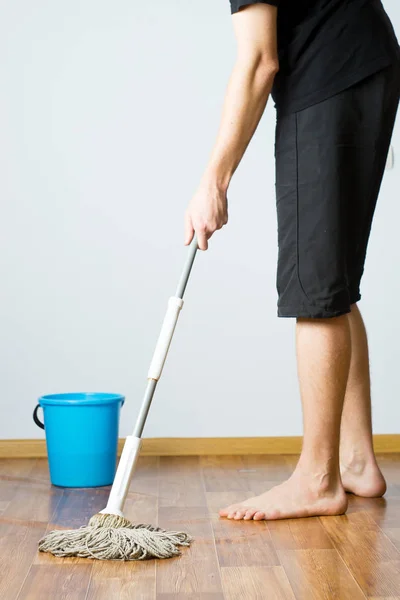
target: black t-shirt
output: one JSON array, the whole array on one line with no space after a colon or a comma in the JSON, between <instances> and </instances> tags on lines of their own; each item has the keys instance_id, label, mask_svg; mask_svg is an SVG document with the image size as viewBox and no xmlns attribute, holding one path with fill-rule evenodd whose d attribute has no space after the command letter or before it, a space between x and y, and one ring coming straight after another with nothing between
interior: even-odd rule
<instances>
[{"instance_id":1,"label":"black t-shirt","mask_svg":"<svg viewBox=\"0 0 400 600\"><path fill-rule=\"evenodd\" d=\"M381 0L230 0L232 13L237 12L241 7L257 3L262 3L278 6L278 49L280 69L275 79L272 94L278 110L283 113L295 112L328 98L387 66L400 58L400 48L391 23L382 5Z\"/></svg>"}]
</instances>

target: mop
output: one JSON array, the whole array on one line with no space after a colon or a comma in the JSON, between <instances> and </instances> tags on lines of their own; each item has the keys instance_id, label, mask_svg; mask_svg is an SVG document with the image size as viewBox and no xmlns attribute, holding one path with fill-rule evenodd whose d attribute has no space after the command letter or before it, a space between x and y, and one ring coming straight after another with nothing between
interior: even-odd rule
<instances>
[{"instance_id":1,"label":"mop","mask_svg":"<svg viewBox=\"0 0 400 600\"><path fill-rule=\"evenodd\" d=\"M169 300L167 310L149 370L147 387L137 421L132 436L127 436L106 508L90 518L88 525L75 530L55 530L50 532L39 541L39 551L50 553L58 557L78 557L105 560L140 560L152 558L168 558L182 554L178 546L189 546L193 539L188 533L176 531L168 531L159 527L145 524L134 524L125 518L122 512L132 477L140 452L142 433L156 387L157 383L160 378L183 302L183 297L198 247L196 235L190 245L188 254L176 292Z\"/></svg>"}]
</instances>

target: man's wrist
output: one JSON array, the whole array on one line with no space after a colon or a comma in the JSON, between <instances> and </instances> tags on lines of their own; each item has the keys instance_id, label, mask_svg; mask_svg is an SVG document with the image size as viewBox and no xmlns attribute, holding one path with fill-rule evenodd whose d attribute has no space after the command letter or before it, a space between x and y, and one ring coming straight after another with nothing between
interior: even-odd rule
<instances>
[{"instance_id":1,"label":"man's wrist","mask_svg":"<svg viewBox=\"0 0 400 600\"><path fill-rule=\"evenodd\" d=\"M206 187L215 189L221 193L226 193L228 189L232 175L231 173L226 171L222 172L221 170L212 167L208 167L205 171L203 175L201 183Z\"/></svg>"}]
</instances>

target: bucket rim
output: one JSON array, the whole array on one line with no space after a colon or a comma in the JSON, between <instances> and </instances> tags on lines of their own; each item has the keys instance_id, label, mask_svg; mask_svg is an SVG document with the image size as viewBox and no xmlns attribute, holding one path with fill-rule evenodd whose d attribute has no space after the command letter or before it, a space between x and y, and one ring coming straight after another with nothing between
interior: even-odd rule
<instances>
[{"instance_id":1,"label":"bucket rim","mask_svg":"<svg viewBox=\"0 0 400 600\"><path fill-rule=\"evenodd\" d=\"M123 405L125 401L125 396L117 393L95 392L69 392L67 393L59 393L47 394L39 397L38 402L41 406L53 405L65 406L72 405L76 406L89 405L98 405L113 404L119 402Z\"/></svg>"}]
</instances>

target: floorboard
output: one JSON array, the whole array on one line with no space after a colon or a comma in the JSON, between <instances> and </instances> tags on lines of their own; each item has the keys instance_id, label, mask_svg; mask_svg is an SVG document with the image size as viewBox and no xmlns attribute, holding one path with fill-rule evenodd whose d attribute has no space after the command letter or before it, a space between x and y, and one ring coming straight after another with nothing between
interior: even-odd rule
<instances>
[{"instance_id":1,"label":"floorboard","mask_svg":"<svg viewBox=\"0 0 400 600\"><path fill-rule=\"evenodd\" d=\"M110 487L91 489L63 489L50 485L46 459L0 459L0 599L9 600L166 600L400 600L400 454L379 455L379 462L389 485L385 498L369 499L349 495L349 509L343 516L265 522L233 521L219 518L219 508L266 490L287 478L296 464L297 456L252 455L248 456L150 456L140 457L125 505L126 516L136 523L149 523L170 529L188 531L195 539L191 547L182 549L182 555L173 559L131 562L106 562L75 558L59 559L37 551L38 540L52 528L76 528L87 523L91 516L106 506Z\"/></svg>"}]
</instances>

